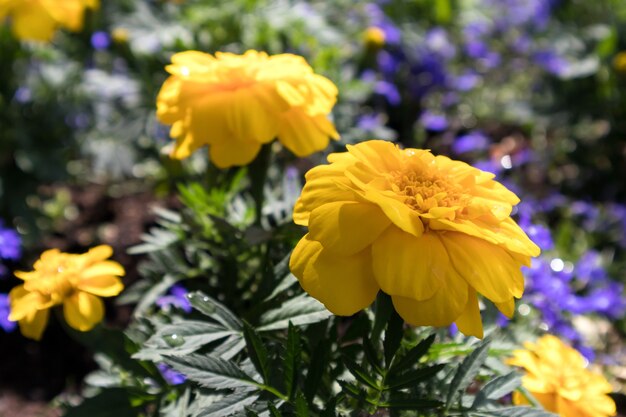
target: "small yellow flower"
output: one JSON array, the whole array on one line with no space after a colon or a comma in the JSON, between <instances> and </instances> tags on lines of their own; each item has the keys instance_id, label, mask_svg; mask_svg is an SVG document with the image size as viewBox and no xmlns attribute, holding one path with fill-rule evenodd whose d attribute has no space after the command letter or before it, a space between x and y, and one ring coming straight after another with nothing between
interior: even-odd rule
<instances>
[{"instance_id":1,"label":"small yellow flower","mask_svg":"<svg viewBox=\"0 0 626 417\"><path fill-rule=\"evenodd\" d=\"M315 167L307 173L305 186L294 208L294 222L308 227L309 233L302 238L294 250L290 262L291 270L306 291L326 305L334 314L351 315L371 304L380 289L391 296L396 310L406 322L416 325L447 326L454 322L465 335L483 336L477 292L494 302L498 309L511 318L514 310L514 299L522 296L524 285L520 267L530 263L530 257L539 255L540 250L510 218L511 208L520 201L515 195L493 179L494 175L442 156L433 156L428 150L401 149L389 142L373 140L348 147L348 152L328 155L329 165Z\"/></svg>"},{"instance_id":2,"label":"small yellow flower","mask_svg":"<svg viewBox=\"0 0 626 417\"><path fill-rule=\"evenodd\" d=\"M613 62L613 66L616 71L623 74L626 74L626 51L622 51L618 53L614 56Z\"/></svg>"},{"instance_id":3,"label":"small yellow flower","mask_svg":"<svg viewBox=\"0 0 626 417\"><path fill-rule=\"evenodd\" d=\"M602 375L592 372L585 368L585 360L579 352L560 341L557 337L550 335L545 335L535 343L528 342L524 344L526 350L516 350L513 357L508 360L509 364L524 368L526 373L522 381L524 387L530 391L546 410L564 417L603 417L616 415L616 407L614 402L607 394L612 391L611 386ZM516 392L513 398L514 404L528 404L523 396Z\"/></svg>"},{"instance_id":4,"label":"small yellow flower","mask_svg":"<svg viewBox=\"0 0 626 417\"><path fill-rule=\"evenodd\" d=\"M386 38L384 31L378 27L373 26L370 27L364 32L363 37L365 43L367 47L374 49L378 49L384 46Z\"/></svg>"},{"instance_id":5,"label":"small yellow flower","mask_svg":"<svg viewBox=\"0 0 626 417\"><path fill-rule=\"evenodd\" d=\"M88 331L103 319L104 307L99 297L110 297L119 294L124 288L120 278L125 272L122 266L118 263L107 259L113 254L111 246L102 245L91 249L86 254L71 254L61 252L57 249L45 251L34 265L34 270L29 272L15 272L15 276L25 281L23 285L13 288L9 294L11 307L10 320L19 322L20 329L23 335L36 340L40 340L48 319L50 307L63 304L64 318L70 326L80 331Z\"/></svg>"},{"instance_id":6,"label":"small yellow flower","mask_svg":"<svg viewBox=\"0 0 626 417\"><path fill-rule=\"evenodd\" d=\"M182 160L202 146L209 145L210 158L220 168L247 164L253 160L263 144L278 138L280 142L297 156L305 156L325 148L328 144L329 138L338 139L338 134L328 116L336 101L337 88L329 79L315 73L302 57L289 54L269 56L265 53L251 50L242 55L216 52L215 56L197 51L191 51L175 54L172 58L172 64L166 68L171 75L164 83L157 98L157 117L163 124L172 125L170 134L176 141L171 157Z\"/></svg>"},{"instance_id":7,"label":"small yellow flower","mask_svg":"<svg viewBox=\"0 0 626 417\"><path fill-rule=\"evenodd\" d=\"M85 9L98 9L100 0L0 0L0 21L9 16L12 21L12 29L16 37L23 40L51 41L56 29L60 27L76 32L82 30Z\"/></svg>"}]
</instances>

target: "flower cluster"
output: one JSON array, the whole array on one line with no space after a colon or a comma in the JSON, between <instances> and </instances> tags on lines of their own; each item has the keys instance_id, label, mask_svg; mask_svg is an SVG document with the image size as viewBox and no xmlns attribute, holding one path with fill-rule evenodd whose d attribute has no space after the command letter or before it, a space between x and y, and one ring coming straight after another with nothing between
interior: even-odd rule
<instances>
[{"instance_id":1,"label":"flower cluster","mask_svg":"<svg viewBox=\"0 0 626 417\"><path fill-rule=\"evenodd\" d=\"M478 292L494 303L508 317L514 313L514 299L522 296L524 284L520 268L530 264L530 257L539 255L539 249L510 218L511 209L520 201L515 195L493 179L493 175L460 162L419 149L401 149L389 142L369 141L348 147L348 153L329 155L330 165L315 167L307 173L305 186L294 210L294 222L308 227L309 233L298 243L291 257L290 268L307 292L322 302L335 314L351 315L371 304L380 289L391 296L396 309L406 322L416 325L446 326L454 322L464 334L482 337L483 333L477 296Z\"/></svg>"},{"instance_id":2,"label":"flower cluster","mask_svg":"<svg viewBox=\"0 0 626 417\"><path fill-rule=\"evenodd\" d=\"M5 227L1 219L0 221L0 277L6 276L7 272L6 266L2 264L2 260L9 261L13 261L18 260L21 256L21 239L18 233L14 229Z\"/></svg>"},{"instance_id":3,"label":"flower cluster","mask_svg":"<svg viewBox=\"0 0 626 417\"><path fill-rule=\"evenodd\" d=\"M13 32L17 38L24 40L50 41L56 29L60 27L76 32L82 30L85 9L96 9L99 5L99 0L0 0L0 21L7 17L11 18Z\"/></svg>"},{"instance_id":4,"label":"flower cluster","mask_svg":"<svg viewBox=\"0 0 626 417\"><path fill-rule=\"evenodd\" d=\"M36 340L40 339L48 321L49 309L57 305L63 305L64 318L70 326L80 331L88 331L104 318L104 305L100 297L108 297L118 295L124 287L120 279L126 272L119 263L109 260L113 253L111 247L103 245L90 249L86 254L71 254L61 252L57 249L45 251L35 263L33 271L28 272L16 271L15 276L25 281L24 284L13 288L10 293L11 312L8 320L18 321L22 335Z\"/></svg>"},{"instance_id":5,"label":"flower cluster","mask_svg":"<svg viewBox=\"0 0 626 417\"><path fill-rule=\"evenodd\" d=\"M523 385L542 405L545 409L564 417L575 417L584 416L603 417L615 415L616 411L615 403L607 394L613 391L611 386L603 376L586 369L586 361L579 352L566 345L553 335L545 335L535 343L525 342L525 350L516 350L513 357L508 360L509 364L521 367L526 371L523 381ZM526 399L517 391L513 399L515 404L527 404Z\"/></svg>"},{"instance_id":6,"label":"flower cluster","mask_svg":"<svg viewBox=\"0 0 626 417\"><path fill-rule=\"evenodd\" d=\"M305 156L325 148L328 144L329 138L338 139L338 134L328 116L336 101L337 89L329 79L315 73L302 57L290 54L269 56L265 53L250 50L242 55L218 52L214 55L195 51L191 51L175 54L167 70L171 75L163 85L157 99L157 117L163 124L172 125L170 134L176 141L171 157L181 159L190 156L192 152L208 144L211 161L221 168L247 164L253 160L262 146L276 138L287 148L298 156Z\"/></svg>"}]
</instances>

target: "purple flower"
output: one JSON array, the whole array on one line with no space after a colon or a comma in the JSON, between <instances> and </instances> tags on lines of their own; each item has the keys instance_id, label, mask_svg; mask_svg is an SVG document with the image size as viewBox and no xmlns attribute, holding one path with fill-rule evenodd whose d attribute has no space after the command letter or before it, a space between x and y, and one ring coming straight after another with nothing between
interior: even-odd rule
<instances>
[{"instance_id":1,"label":"purple flower","mask_svg":"<svg viewBox=\"0 0 626 417\"><path fill-rule=\"evenodd\" d=\"M562 76L566 75L569 71L570 67L570 63L564 58L553 51L548 50L544 50L535 53L533 57L534 61L541 67L550 73L558 76Z\"/></svg>"},{"instance_id":2,"label":"purple flower","mask_svg":"<svg viewBox=\"0 0 626 417\"><path fill-rule=\"evenodd\" d=\"M485 58L490 52L488 47L485 42L478 40L471 40L465 44L465 51L468 56L476 59L481 58Z\"/></svg>"},{"instance_id":3,"label":"purple flower","mask_svg":"<svg viewBox=\"0 0 626 417\"><path fill-rule=\"evenodd\" d=\"M543 250L550 250L554 248L554 242L550 230L546 227L542 225L536 224L524 224L520 222L520 225L530 238L534 242Z\"/></svg>"},{"instance_id":4,"label":"purple flower","mask_svg":"<svg viewBox=\"0 0 626 417\"><path fill-rule=\"evenodd\" d=\"M447 31L440 27L435 27L427 32L425 36L425 43L429 50L434 53L447 60L448 60L454 57L456 53L456 49L454 45L450 40Z\"/></svg>"},{"instance_id":5,"label":"purple flower","mask_svg":"<svg viewBox=\"0 0 626 417\"><path fill-rule=\"evenodd\" d=\"M21 254L21 241L20 237L16 231L10 228L4 227L4 223L0 220L0 259L11 260L16 260L20 258Z\"/></svg>"},{"instance_id":6,"label":"purple flower","mask_svg":"<svg viewBox=\"0 0 626 417\"><path fill-rule=\"evenodd\" d=\"M401 97L399 92L396 86L392 83L384 80L380 80L375 83L374 88L374 92L385 97L387 101L390 105L395 106L399 105L401 101Z\"/></svg>"},{"instance_id":7,"label":"purple flower","mask_svg":"<svg viewBox=\"0 0 626 417\"><path fill-rule=\"evenodd\" d=\"M479 75L472 71L468 71L456 77L452 81L453 87L462 92L469 91L476 87L480 83L482 79Z\"/></svg>"},{"instance_id":8,"label":"purple flower","mask_svg":"<svg viewBox=\"0 0 626 417\"><path fill-rule=\"evenodd\" d=\"M436 132L441 132L446 130L448 126L448 122L445 116L433 113L429 111L424 111L420 117L419 121L424 128L429 131Z\"/></svg>"},{"instance_id":9,"label":"purple flower","mask_svg":"<svg viewBox=\"0 0 626 417\"><path fill-rule=\"evenodd\" d=\"M377 113L368 113L360 116L357 121L357 128L365 131L370 132L380 127L383 124L381 123L382 119L381 114Z\"/></svg>"},{"instance_id":10,"label":"purple flower","mask_svg":"<svg viewBox=\"0 0 626 417\"><path fill-rule=\"evenodd\" d=\"M109 34L103 31L97 31L92 34L91 39L91 43L93 48L97 50L102 50L106 49L110 46L111 40Z\"/></svg>"},{"instance_id":11,"label":"purple flower","mask_svg":"<svg viewBox=\"0 0 626 417\"><path fill-rule=\"evenodd\" d=\"M168 292L169 295L163 296L156 301L156 305L163 309L167 309L173 307L178 308L182 310L187 313L191 312L192 307L187 296L188 292L185 288L177 284L172 286Z\"/></svg>"},{"instance_id":12,"label":"purple flower","mask_svg":"<svg viewBox=\"0 0 626 417\"><path fill-rule=\"evenodd\" d=\"M4 294L0 294L0 326L5 332L9 332L13 331L16 327L17 323L9 320L8 319L10 312L10 304L8 295Z\"/></svg>"},{"instance_id":13,"label":"purple flower","mask_svg":"<svg viewBox=\"0 0 626 417\"><path fill-rule=\"evenodd\" d=\"M14 95L14 99L19 103L23 104L31 101L32 99L32 92L29 87L24 86L20 86L16 91Z\"/></svg>"},{"instance_id":14,"label":"purple flower","mask_svg":"<svg viewBox=\"0 0 626 417\"><path fill-rule=\"evenodd\" d=\"M174 385L178 385L183 383L186 381L186 377L182 374L174 370L167 365L163 363L158 363L157 367L163 377L169 384Z\"/></svg>"},{"instance_id":15,"label":"purple flower","mask_svg":"<svg viewBox=\"0 0 626 417\"><path fill-rule=\"evenodd\" d=\"M489 172L495 175L498 175L502 172L503 168L501 164L495 162L491 159L481 160L477 161L472 164L474 167L486 172Z\"/></svg>"},{"instance_id":16,"label":"purple flower","mask_svg":"<svg viewBox=\"0 0 626 417\"><path fill-rule=\"evenodd\" d=\"M479 131L473 131L464 135L457 137L454 142L452 146L453 151L458 154L467 153L467 152L485 150L489 145L489 141L488 137Z\"/></svg>"}]
</instances>

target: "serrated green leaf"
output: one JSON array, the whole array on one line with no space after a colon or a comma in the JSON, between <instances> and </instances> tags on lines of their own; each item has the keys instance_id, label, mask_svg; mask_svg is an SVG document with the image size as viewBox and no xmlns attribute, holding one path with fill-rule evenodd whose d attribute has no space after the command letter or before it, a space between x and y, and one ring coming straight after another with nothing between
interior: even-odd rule
<instances>
[{"instance_id":1,"label":"serrated green leaf","mask_svg":"<svg viewBox=\"0 0 626 417\"><path fill-rule=\"evenodd\" d=\"M443 402L435 400L415 398L409 398L407 399L396 399L386 402L381 402L377 403L379 407L396 409L415 410L434 409L443 406Z\"/></svg>"},{"instance_id":2,"label":"serrated green leaf","mask_svg":"<svg viewBox=\"0 0 626 417\"><path fill-rule=\"evenodd\" d=\"M286 301L281 307L269 311L263 314L260 319L260 326L256 329L259 331L264 331L284 329L288 327L290 321L293 325L298 326L319 322L333 315L318 301L306 294L302 294Z\"/></svg>"},{"instance_id":3,"label":"serrated green leaf","mask_svg":"<svg viewBox=\"0 0 626 417\"><path fill-rule=\"evenodd\" d=\"M407 387L429 379L438 373L441 369L445 368L445 364L438 364L431 366L425 367L400 374L399 376L389 379L385 386L385 390L394 389L399 389Z\"/></svg>"},{"instance_id":4,"label":"serrated green leaf","mask_svg":"<svg viewBox=\"0 0 626 417\"><path fill-rule=\"evenodd\" d=\"M329 348L328 344L321 340L314 349L312 359L311 359L304 385L304 394L308 401L311 403L320 386L324 371L328 367Z\"/></svg>"},{"instance_id":5,"label":"serrated green leaf","mask_svg":"<svg viewBox=\"0 0 626 417\"><path fill-rule=\"evenodd\" d=\"M514 390L521 385L521 377L517 372L513 371L508 374L496 378L488 382L480 391L476 396L471 408L474 409L485 403L488 400L497 400Z\"/></svg>"},{"instance_id":6,"label":"serrated green leaf","mask_svg":"<svg viewBox=\"0 0 626 417\"><path fill-rule=\"evenodd\" d=\"M216 321L222 324L227 328L233 330L242 330L243 325L239 318L225 306L207 295L199 291L190 293L189 292L188 297L190 302L193 307L202 313Z\"/></svg>"},{"instance_id":7,"label":"serrated green leaf","mask_svg":"<svg viewBox=\"0 0 626 417\"><path fill-rule=\"evenodd\" d=\"M385 362L386 366L389 367L394 356L400 347L403 334L404 321L395 310L393 310L389 319L385 333L385 338L383 342Z\"/></svg>"},{"instance_id":8,"label":"serrated green leaf","mask_svg":"<svg viewBox=\"0 0 626 417\"><path fill-rule=\"evenodd\" d=\"M381 390L379 382L373 377L362 367L349 357L343 355L342 360L346 367L349 371L357 380L366 385L376 390Z\"/></svg>"},{"instance_id":9,"label":"serrated green leaf","mask_svg":"<svg viewBox=\"0 0 626 417\"><path fill-rule=\"evenodd\" d=\"M471 413L472 416L483 417L556 417L557 415L546 411L541 409L524 406L515 406L513 407L506 407L493 410L489 410L473 411Z\"/></svg>"},{"instance_id":10,"label":"serrated green leaf","mask_svg":"<svg viewBox=\"0 0 626 417\"><path fill-rule=\"evenodd\" d=\"M473 381L487 357L490 342L486 340L468 356L467 356L459 366L455 375L449 387L446 403L446 410L450 407L457 396L466 389L469 384Z\"/></svg>"},{"instance_id":11,"label":"serrated green leaf","mask_svg":"<svg viewBox=\"0 0 626 417\"><path fill-rule=\"evenodd\" d=\"M263 342L252 326L248 323L244 321L244 337L246 341L247 348L250 359L261 376L264 382L269 382L269 375L268 354Z\"/></svg>"},{"instance_id":12,"label":"serrated green leaf","mask_svg":"<svg viewBox=\"0 0 626 417\"><path fill-rule=\"evenodd\" d=\"M375 371L380 375L382 375L384 371L382 368L380 359L376 350L372 344L371 340L364 336L362 345L365 356L369 363Z\"/></svg>"},{"instance_id":13,"label":"serrated green leaf","mask_svg":"<svg viewBox=\"0 0 626 417\"><path fill-rule=\"evenodd\" d=\"M296 417L308 417L309 415L309 411L307 402L305 398L302 393L298 390L298 395L296 396L295 407L295 411Z\"/></svg>"},{"instance_id":14,"label":"serrated green leaf","mask_svg":"<svg viewBox=\"0 0 626 417\"><path fill-rule=\"evenodd\" d=\"M233 362L208 355L191 354L183 357L166 356L165 362L177 371L185 375L188 379L208 388L219 389L247 387L253 386L258 388L259 384L255 381L251 377L241 370L239 366Z\"/></svg>"},{"instance_id":15,"label":"serrated green leaf","mask_svg":"<svg viewBox=\"0 0 626 417\"><path fill-rule=\"evenodd\" d=\"M244 391L229 393L219 400L200 410L199 413L194 417L225 417L244 410L248 406L254 403L259 397L254 391Z\"/></svg>"},{"instance_id":16,"label":"serrated green leaf","mask_svg":"<svg viewBox=\"0 0 626 417\"><path fill-rule=\"evenodd\" d=\"M301 355L301 342L299 329L290 323L288 330L287 343L284 364L284 375L286 392L289 398L293 398L296 391L299 366Z\"/></svg>"},{"instance_id":17,"label":"serrated green leaf","mask_svg":"<svg viewBox=\"0 0 626 417\"><path fill-rule=\"evenodd\" d=\"M156 333L147 340L141 350L133 355L134 359L156 361L161 360L161 357L166 355L177 356L183 356L193 352L203 346L216 341L239 333L233 330L228 329L220 325L201 321L190 320L186 320L160 327ZM168 342L174 334L177 336L178 343L174 344Z\"/></svg>"},{"instance_id":18,"label":"serrated green leaf","mask_svg":"<svg viewBox=\"0 0 626 417\"><path fill-rule=\"evenodd\" d=\"M359 387L351 383L341 380L337 381L342 388L345 393L355 398L361 399L365 399L367 395L365 391Z\"/></svg>"},{"instance_id":19,"label":"serrated green leaf","mask_svg":"<svg viewBox=\"0 0 626 417\"><path fill-rule=\"evenodd\" d=\"M388 373L389 376L399 372L402 372L408 369L412 369L413 365L417 363L428 351L434 342L436 336L434 333L422 340L414 347L409 350L405 355L400 358L396 356Z\"/></svg>"}]
</instances>

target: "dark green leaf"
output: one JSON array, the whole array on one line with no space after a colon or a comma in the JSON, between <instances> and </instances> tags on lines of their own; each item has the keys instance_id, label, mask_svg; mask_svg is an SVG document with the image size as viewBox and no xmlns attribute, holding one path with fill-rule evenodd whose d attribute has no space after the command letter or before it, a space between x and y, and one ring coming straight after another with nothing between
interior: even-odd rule
<instances>
[{"instance_id":1,"label":"dark green leaf","mask_svg":"<svg viewBox=\"0 0 626 417\"><path fill-rule=\"evenodd\" d=\"M449 387L446 403L446 408L450 407L458 394L466 389L469 384L473 381L487 357L490 342L486 340L468 356L463 361L458 368L456 373Z\"/></svg>"},{"instance_id":2,"label":"dark green leaf","mask_svg":"<svg viewBox=\"0 0 626 417\"><path fill-rule=\"evenodd\" d=\"M410 371L388 380L385 389L399 389L407 387L429 379L438 373L441 369L445 368L445 364L439 364L430 366Z\"/></svg>"},{"instance_id":3,"label":"dark green leaf","mask_svg":"<svg viewBox=\"0 0 626 417\"><path fill-rule=\"evenodd\" d=\"M298 393L296 397L295 406L295 411L296 417L308 417L309 415L308 405L306 400L302 393L303 392L298 391Z\"/></svg>"},{"instance_id":4,"label":"dark green leaf","mask_svg":"<svg viewBox=\"0 0 626 417\"><path fill-rule=\"evenodd\" d=\"M219 400L199 410L199 412L193 416L198 417L225 417L237 412L243 411L248 406L252 404L257 400L258 396L254 391L243 391L229 393Z\"/></svg>"},{"instance_id":5,"label":"dark green leaf","mask_svg":"<svg viewBox=\"0 0 626 417\"><path fill-rule=\"evenodd\" d=\"M321 384L324 371L328 367L329 345L322 339L317 345L313 353L304 386L304 393L307 400L311 403Z\"/></svg>"},{"instance_id":6,"label":"dark green leaf","mask_svg":"<svg viewBox=\"0 0 626 417\"><path fill-rule=\"evenodd\" d=\"M306 294L302 294L290 299L284 303L281 307L269 311L263 314L260 319L261 326L256 330L265 331L283 329L288 327L290 321L293 325L298 326L319 322L327 318L332 315L321 303Z\"/></svg>"},{"instance_id":7,"label":"dark green leaf","mask_svg":"<svg viewBox=\"0 0 626 417\"><path fill-rule=\"evenodd\" d=\"M473 409L483 404L488 400L497 400L519 387L521 383L521 377L517 372L513 371L508 374L496 378L488 382L477 395L472 405Z\"/></svg>"},{"instance_id":8,"label":"dark green leaf","mask_svg":"<svg viewBox=\"0 0 626 417\"><path fill-rule=\"evenodd\" d=\"M267 405L270 413L271 417L282 417L282 413L270 402L269 401Z\"/></svg>"},{"instance_id":9,"label":"dark green leaf","mask_svg":"<svg viewBox=\"0 0 626 417\"><path fill-rule=\"evenodd\" d=\"M98 394L93 397L87 398L77 406L70 408L64 415L64 417L107 417L114 415L117 417L136 417L140 415L140 410L132 407L131 402L131 394L128 389L122 388L112 388L103 390Z\"/></svg>"},{"instance_id":10,"label":"dark green leaf","mask_svg":"<svg viewBox=\"0 0 626 417\"><path fill-rule=\"evenodd\" d=\"M397 399L391 400L387 402L379 402L378 407L397 409L415 410L432 409L437 408L443 406L443 403L440 401L427 399L413 398L408 399Z\"/></svg>"},{"instance_id":11,"label":"dark green leaf","mask_svg":"<svg viewBox=\"0 0 626 417\"><path fill-rule=\"evenodd\" d=\"M403 337L403 330L404 322L395 310L393 310L390 316L386 331L385 332L385 338L383 343L384 349L384 354L386 366L389 367L395 354L399 348Z\"/></svg>"},{"instance_id":12,"label":"dark green leaf","mask_svg":"<svg viewBox=\"0 0 626 417\"><path fill-rule=\"evenodd\" d=\"M413 365L417 363L424 354L426 354L434 342L436 336L434 333L419 342L416 346L411 349L401 358L395 357L388 374L390 375L410 369L412 369Z\"/></svg>"},{"instance_id":13,"label":"dark green leaf","mask_svg":"<svg viewBox=\"0 0 626 417\"><path fill-rule=\"evenodd\" d=\"M166 357L166 363L189 379L198 383L203 386L216 389L235 388L247 386L258 386L258 383L240 369L238 365L233 362L207 355L191 354L183 357L176 357L170 356Z\"/></svg>"},{"instance_id":14,"label":"dark green leaf","mask_svg":"<svg viewBox=\"0 0 626 417\"><path fill-rule=\"evenodd\" d=\"M244 321L244 339L245 337L249 357L257 370L262 377L264 382L269 382L268 354L263 342L256 332L248 323Z\"/></svg>"},{"instance_id":15,"label":"dark green leaf","mask_svg":"<svg viewBox=\"0 0 626 417\"><path fill-rule=\"evenodd\" d=\"M367 337L363 337L363 350L368 361L373 368L379 375L383 375L383 370L381 365L379 356L371 341Z\"/></svg>"},{"instance_id":16,"label":"dark green leaf","mask_svg":"<svg viewBox=\"0 0 626 417\"><path fill-rule=\"evenodd\" d=\"M372 376L362 367L349 357L344 355L342 358L343 362L352 375L359 381L364 384L376 390L380 390L381 388L377 380Z\"/></svg>"},{"instance_id":17,"label":"dark green leaf","mask_svg":"<svg viewBox=\"0 0 626 417\"><path fill-rule=\"evenodd\" d=\"M294 396L297 386L297 380L301 355L301 342L299 329L290 323L289 325L285 358L284 363L284 375L286 391L287 394L290 399Z\"/></svg>"},{"instance_id":18,"label":"dark green leaf","mask_svg":"<svg viewBox=\"0 0 626 417\"><path fill-rule=\"evenodd\" d=\"M371 335L371 341L379 341L383 330L389 321L392 313L395 311L392 302L391 297L381 291L380 291L377 296L375 304L375 315L373 327Z\"/></svg>"},{"instance_id":19,"label":"dark green leaf","mask_svg":"<svg viewBox=\"0 0 626 417\"><path fill-rule=\"evenodd\" d=\"M351 383L341 380L336 381L339 383L345 393L355 398L364 400L367 396L366 391L357 386Z\"/></svg>"},{"instance_id":20,"label":"dark green leaf","mask_svg":"<svg viewBox=\"0 0 626 417\"><path fill-rule=\"evenodd\" d=\"M198 291L193 293L188 294L189 301L194 308L216 321L222 324L229 329L234 330L241 330L243 325L241 321L226 307L217 301L201 292Z\"/></svg>"}]
</instances>

